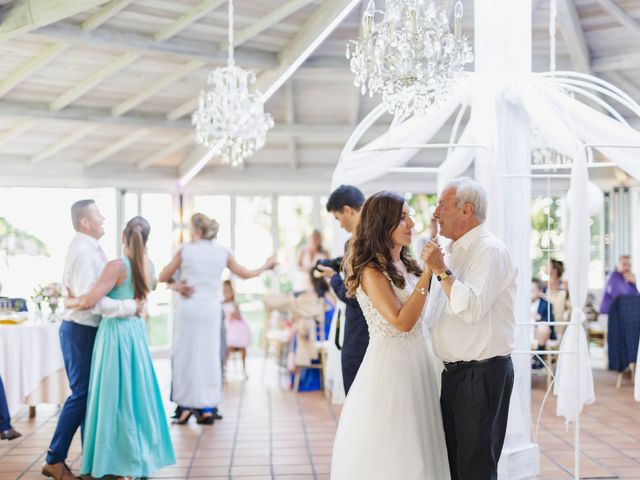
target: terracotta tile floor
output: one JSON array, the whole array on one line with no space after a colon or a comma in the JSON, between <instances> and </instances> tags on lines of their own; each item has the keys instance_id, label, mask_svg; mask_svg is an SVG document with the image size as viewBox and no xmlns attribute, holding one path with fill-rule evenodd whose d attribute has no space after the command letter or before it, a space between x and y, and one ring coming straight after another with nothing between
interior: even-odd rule
<instances>
[{"instance_id":1,"label":"terracotta tile floor","mask_svg":"<svg viewBox=\"0 0 640 480\"><path fill-rule=\"evenodd\" d=\"M171 426L171 432L177 456L177 465L158 472L154 478L190 479L329 479L331 450L339 409L331 406L319 393L293 394L286 389L287 381L274 366L254 357L250 361L250 379L245 382L234 376L233 367L225 391L223 409L224 419L211 427L201 427L194 422L186 426ZM597 403L586 408L582 420L582 478L605 478L640 479L640 403L633 402L631 382L626 377L620 390L615 389L615 373L595 371ZM42 479L39 470L57 419L57 408L41 406L35 419L29 419L23 411L14 420L15 427L25 435L14 442L0 442L0 480L29 479ZM539 479L573 479L573 430L565 431L563 420L555 416L555 401L552 396L543 412L538 438L541 450ZM532 418L535 423L546 385L542 376L533 376ZM169 380L169 360L159 360L155 363L166 399ZM77 435L68 461L77 471L80 457L80 443Z\"/></svg>"}]
</instances>

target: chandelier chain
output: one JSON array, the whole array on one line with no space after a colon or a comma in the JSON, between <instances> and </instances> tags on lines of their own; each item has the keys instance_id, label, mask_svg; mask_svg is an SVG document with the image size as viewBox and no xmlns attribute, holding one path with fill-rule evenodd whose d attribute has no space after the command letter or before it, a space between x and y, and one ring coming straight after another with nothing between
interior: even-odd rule
<instances>
[{"instance_id":1,"label":"chandelier chain","mask_svg":"<svg viewBox=\"0 0 640 480\"><path fill-rule=\"evenodd\" d=\"M234 9L233 0L229 0L228 5L228 21L229 25L228 32L228 64L232 66L235 65L234 50Z\"/></svg>"}]
</instances>

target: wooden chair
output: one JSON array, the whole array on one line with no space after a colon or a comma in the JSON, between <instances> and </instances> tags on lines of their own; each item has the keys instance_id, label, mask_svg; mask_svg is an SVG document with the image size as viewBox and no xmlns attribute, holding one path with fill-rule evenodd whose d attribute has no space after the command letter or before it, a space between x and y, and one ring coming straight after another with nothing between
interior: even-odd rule
<instances>
[{"instance_id":1,"label":"wooden chair","mask_svg":"<svg viewBox=\"0 0 640 480\"><path fill-rule=\"evenodd\" d=\"M320 373L321 389L324 390L325 359L324 346L324 325L325 305L322 299L303 297L298 297L292 301L292 312L294 323L294 329L297 340L297 346L294 358L294 382L293 389L295 393L299 391L301 373L306 369L318 369ZM318 337L318 330L320 334L320 341ZM318 359L318 363L311 362Z\"/></svg>"},{"instance_id":2,"label":"wooden chair","mask_svg":"<svg viewBox=\"0 0 640 480\"><path fill-rule=\"evenodd\" d=\"M288 295L277 293L271 293L263 295L264 315L264 321L261 340L264 350L264 357L267 358L270 352L273 352L277 364L285 368L291 334L291 325L290 327L292 298Z\"/></svg>"},{"instance_id":3,"label":"wooden chair","mask_svg":"<svg viewBox=\"0 0 640 480\"><path fill-rule=\"evenodd\" d=\"M617 376L616 387L616 389L620 389L621 387L622 382L624 373L628 372L630 373L630 377L632 384L635 384L635 373L636 363L630 363L627 371L623 372L619 372Z\"/></svg>"}]
</instances>

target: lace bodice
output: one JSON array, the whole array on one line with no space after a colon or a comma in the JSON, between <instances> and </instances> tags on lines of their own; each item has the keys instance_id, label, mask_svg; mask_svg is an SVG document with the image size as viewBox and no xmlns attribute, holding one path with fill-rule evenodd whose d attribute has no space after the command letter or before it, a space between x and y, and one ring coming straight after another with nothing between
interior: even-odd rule
<instances>
[{"instance_id":1,"label":"lace bodice","mask_svg":"<svg viewBox=\"0 0 640 480\"><path fill-rule=\"evenodd\" d=\"M422 322L420 318L409 332L404 332L397 329L388 322L376 309L367 295L360 286L356 292L356 297L365 317L368 327L370 339L370 345L385 340L411 340L422 337ZM403 306L406 303L414 288L417 282L417 278L413 275L406 279L406 284L404 289L400 289L391 282L393 290Z\"/></svg>"}]
</instances>

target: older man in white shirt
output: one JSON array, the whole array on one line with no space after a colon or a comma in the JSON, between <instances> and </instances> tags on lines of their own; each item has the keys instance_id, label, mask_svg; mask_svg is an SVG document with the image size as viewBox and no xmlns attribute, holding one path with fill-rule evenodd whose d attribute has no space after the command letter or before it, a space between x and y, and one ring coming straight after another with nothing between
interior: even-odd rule
<instances>
[{"instance_id":1,"label":"older man in white shirt","mask_svg":"<svg viewBox=\"0 0 640 480\"><path fill-rule=\"evenodd\" d=\"M438 220L441 235L451 240L445 251L434 240L423 247L428 255L427 263L434 275L426 315L431 325L434 350L444 363L442 378L441 406L452 480L484 480L497 479L497 466L505 436L509 404L514 378L513 366L510 356L515 344L514 333L515 323L513 310L516 287L516 276L509 253L503 243L484 226L487 208L487 195L483 188L471 179L465 178L450 182L442 191L434 216Z\"/></svg>"},{"instance_id":2,"label":"older man in white shirt","mask_svg":"<svg viewBox=\"0 0 640 480\"><path fill-rule=\"evenodd\" d=\"M92 310L65 310L60 328L60 341L67 374L72 393L67 399L60 413L57 426L42 471L43 475L59 480L71 480L76 478L65 463L70 445L77 430L84 423L93 347L98 325L102 316L115 317L130 317L141 311L143 305L137 300L115 300L105 296ZM65 262L63 286L75 295L81 295L89 291L100 275L108 259L97 241L104 235L103 224L104 220L93 200L81 200L73 204L71 211L73 226L77 233L70 245Z\"/></svg>"}]
</instances>

